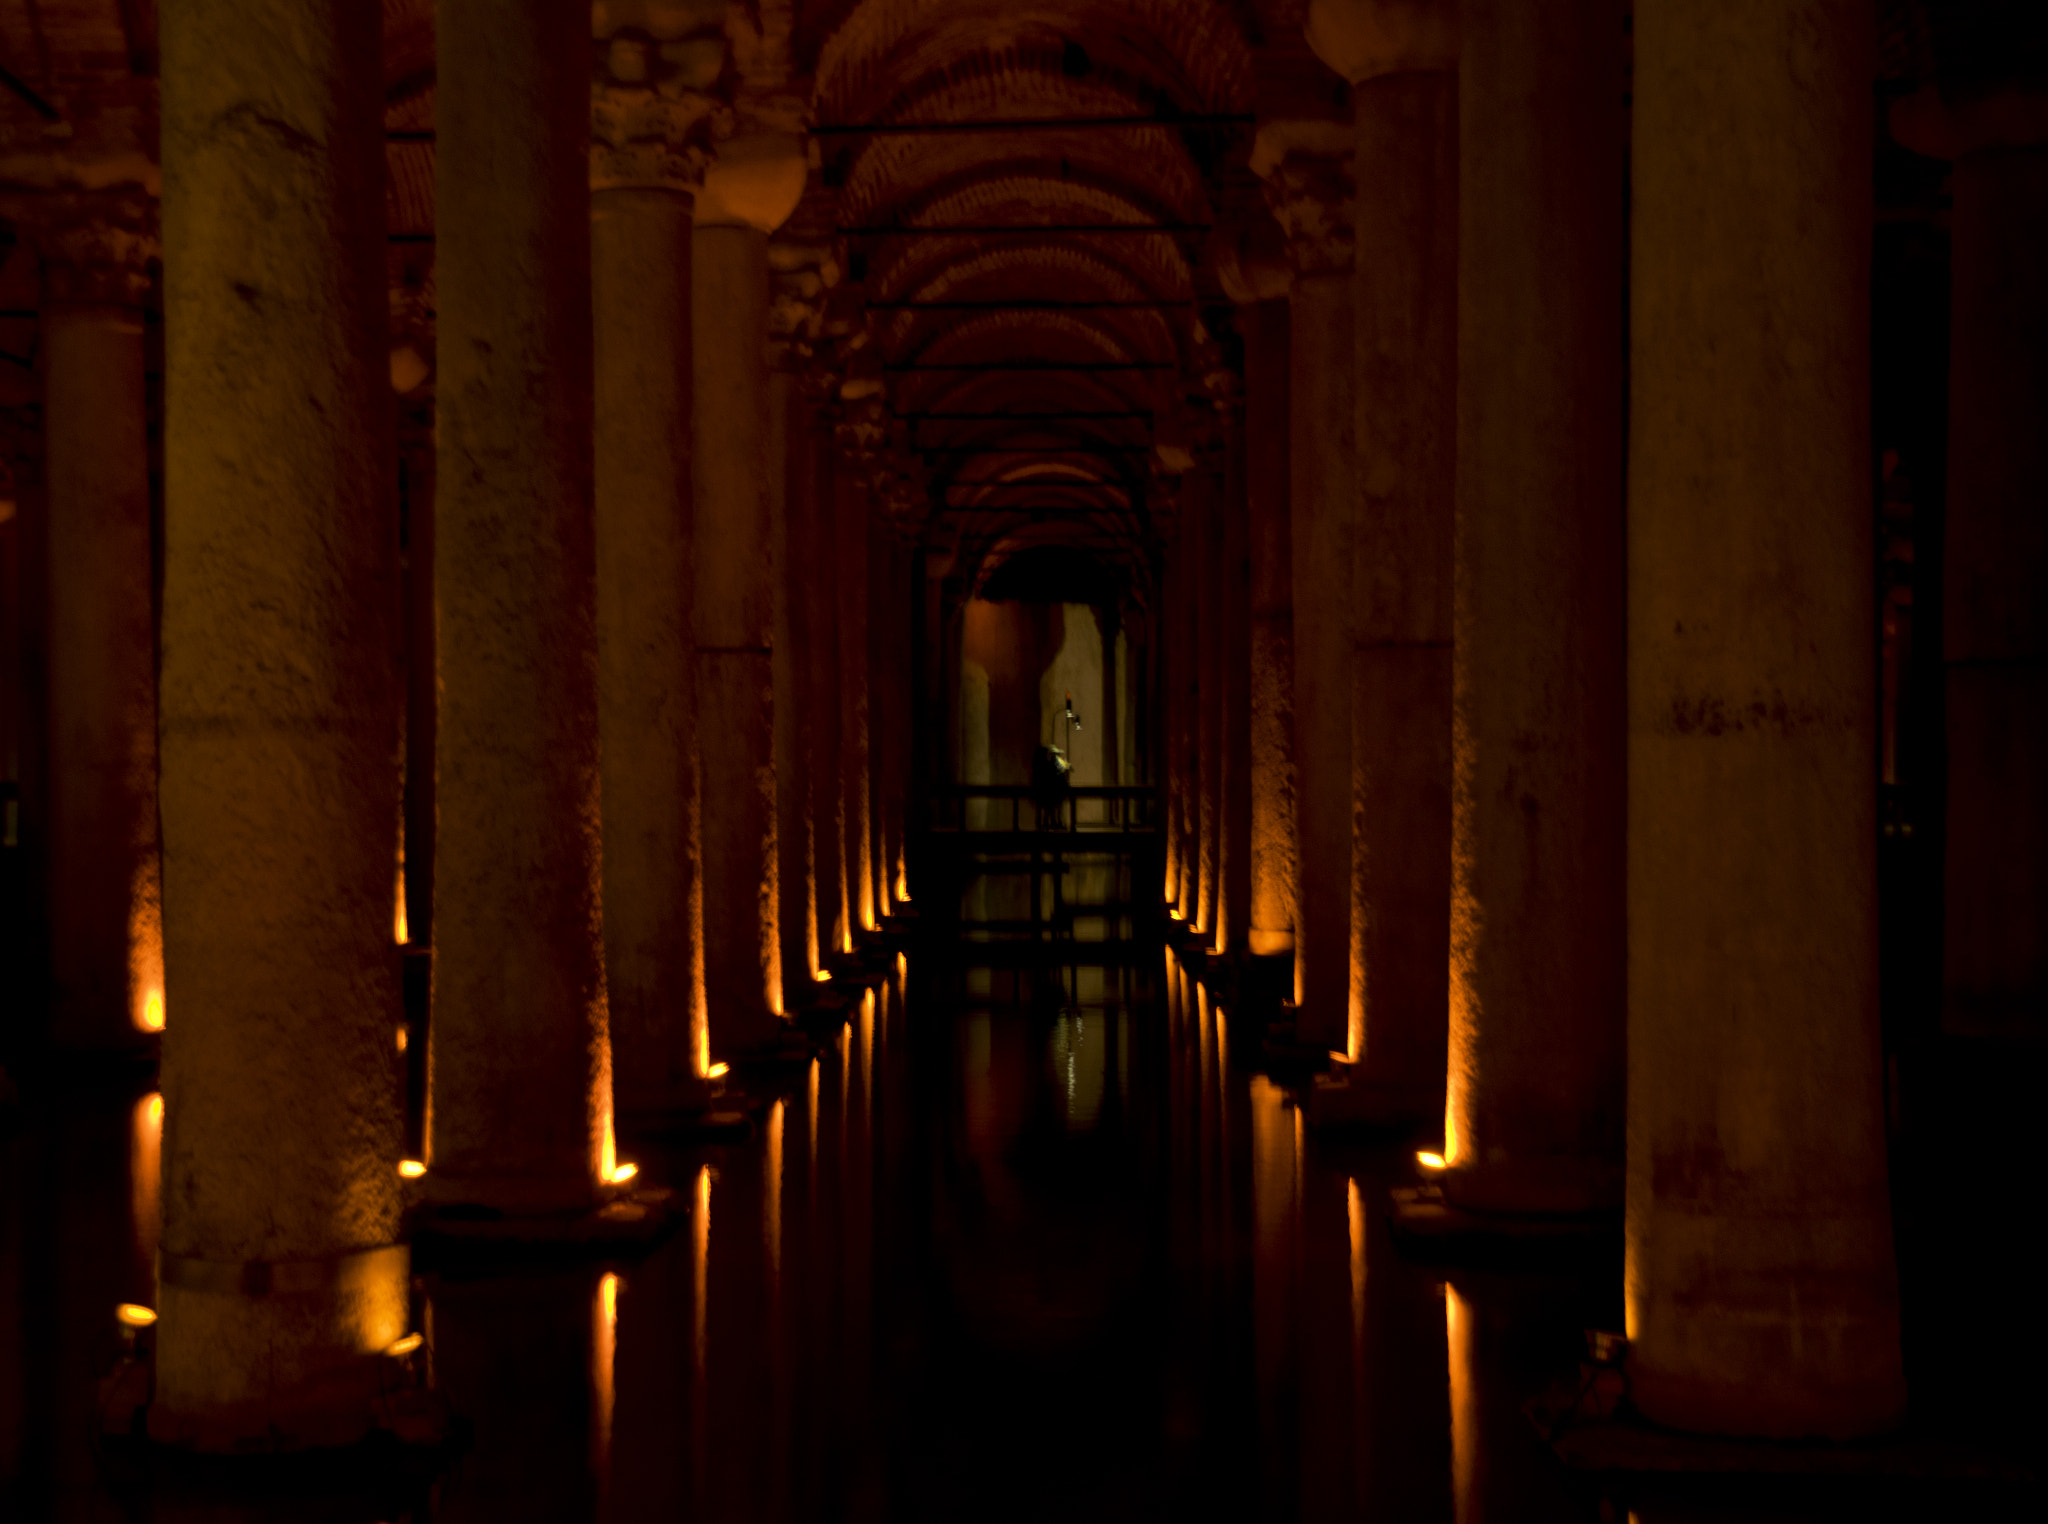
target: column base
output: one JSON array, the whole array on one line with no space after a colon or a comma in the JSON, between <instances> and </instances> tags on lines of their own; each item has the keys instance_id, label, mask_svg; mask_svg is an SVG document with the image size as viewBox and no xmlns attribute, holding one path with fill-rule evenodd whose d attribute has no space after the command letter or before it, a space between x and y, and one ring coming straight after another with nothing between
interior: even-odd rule
<instances>
[{"instance_id":1,"label":"column base","mask_svg":"<svg viewBox=\"0 0 2048 1524\"><path fill-rule=\"evenodd\" d=\"M1426 1184L1390 1190L1388 1221L1393 1237L1403 1248L1431 1258L1461 1260L1618 1258L1623 1243L1620 1213L1572 1215L1481 1212L1464 1209L1447 1200L1439 1185Z\"/></svg>"},{"instance_id":2,"label":"column base","mask_svg":"<svg viewBox=\"0 0 2048 1524\"><path fill-rule=\"evenodd\" d=\"M1346 1065L1334 1065L1331 1073L1318 1076L1303 1097L1301 1107L1305 1125L1312 1130L1325 1131L1347 1129L1373 1130L1390 1133L1406 1133L1441 1118L1442 1105L1405 1087L1369 1079Z\"/></svg>"},{"instance_id":3,"label":"column base","mask_svg":"<svg viewBox=\"0 0 2048 1524\"><path fill-rule=\"evenodd\" d=\"M1624 1203L1624 1176L1621 1162L1574 1156L1518 1157L1480 1164L1457 1163L1436 1177L1446 1203L1473 1213L1489 1215L1548 1217L1619 1215Z\"/></svg>"},{"instance_id":4,"label":"column base","mask_svg":"<svg viewBox=\"0 0 2048 1524\"><path fill-rule=\"evenodd\" d=\"M614 1198L581 1211L521 1214L506 1213L490 1207L457 1203L422 1203L408 1216L407 1227L413 1240L427 1256L438 1261L452 1254L465 1257L480 1251L508 1254L630 1251L654 1245L687 1213L676 1193L661 1187L621 1190Z\"/></svg>"}]
</instances>

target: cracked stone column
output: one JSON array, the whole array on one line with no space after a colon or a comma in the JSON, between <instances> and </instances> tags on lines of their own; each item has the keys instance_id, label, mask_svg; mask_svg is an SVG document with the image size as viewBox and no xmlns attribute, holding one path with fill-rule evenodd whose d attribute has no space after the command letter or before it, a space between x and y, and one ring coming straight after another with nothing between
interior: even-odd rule
<instances>
[{"instance_id":1,"label":"cracked stone column","mask_svg":"<svg viewBox=\"0 0 2048 1524\"><path fill-rule=\"evenodd\" d=\"M1269 199L1286 235L1294 274L1290 307L1290 495L1298 877L1294 954L1297 1034L1301 1042L1342 1052L1347 1042L1351 886L1350 695L1352 582L1356 481L1354 452L1351 131L1339 123L1276 124L1254 153L1285 153L1265 170ZM1280 135L1289 126L1303 138L1297 145Z\"/></svg>"},{"instance_id":2,"label":"cracked stone column","mask_svg":"<svg viewBox=\"0 0 2048 1524\"><path fill-rule=\"evenodd\" d=\"M1949 442L1943 568L1946 759L1946 859L1944 872L1943 1027L1952 1034L2038 1041L2048 1028L2048 726L2048 514L2048 175L2048 94L2006 85L1947 101L1933 84L1891 108L1892 133L1916 152L1953 161Z\"/></svg>"},{"instance_id":3,"label":"cracked stone column","mask_svg":"<svg viewBox=\"0 0 2048 1524\"><path fill-rule=\"evenodd\" d=\"M1324 60L1351 82L1356 138L1355 303L1358 518L1353 575L1352 756L1353 842L1347 1078L1354 1102L1386 1120L1433 1121L1441 1114L1446 1066L1451 836L1452 538L1455 488L1457 301L1457 44L1454 8L1421 0L1320 0L1311 8L1308 35Z\"/></svg>"},{"instance_id":4,"label":"cracked stone column","mask_svg":"<svg viewBox=\"0 0 2048 1524\"><path fill-rule=\"evenodd\" d=\"M756 132L723 142L696 203L692 269L694 341L693 608L701 765L705 973L711 1045L715 1054L760 1051L778 1040L782 1017L773 713L773 579L767 371L768 234L785 220L801 196L807 169L800 140L787 133Z\"/></svg>"},{"instance_id":5,"label":"cracked stone column","mask_svg":"<svg viewBox=\"0 0 2048 1524\"><path fill-rule=\"evenodd\" d=\"M1725 1433L1856 1435L1891 1426L1904 1410L1878 1019L1869 350L1871 36L1868 10L1851 0L1788 9L1769 0L1662 0L1636 7L1628 543L1628 1146L1626 1295L1632 1398L1655 1422Z\"/></svg>"},{"instance_id":6,"label":"cracked stone column","mask_svg":"<svg viewBox=\"0 0 2048 1524\"><path fill-rule=\"evenodd\" d=\"M143 303L148 287L147 261L157 253L154 206L139 193L76 199L37 237L43 257L43 384L47 501L48 739L47 913L50 932L51 1045L68 1050L130 1051L148 1048L165 1021L157 803L157 687L149 468L145 410Z\"/></svg>"},{"instance_id":7,"label":"cracked stone column","mask_svg":"<svg viewBox=\"0 0 2048 1524\"><path fill-rule=\"evenodd\" d=\"M169 1021L164 1050L163 1224L152 1437L202 1448L352 1441L367 1431L380 1352L407 1331L408 1256L400 1244L401 1007L392 902L399 807L398 531L386 319L380 42L376 11L304 0L193 0L163 10L163 202L167 387L161 771Z\"/></svg>"},{"instance_id":8,"label":"cracked stone column","mask_svg":"<svg viewBox=\"0 0 2048 1524\"><path fill-rule=\"evenodd\" d=\"M1445 1194L1458 1205L1515 1212L1605 1211L1620 1206L1623 1084L1623 692L1622 357L1623 225L1622 12L1614 0L1467 0L1460 14L1457 471L1454 570L1452 903Z\"/></svg>"},{"instance_id":9,"label":"cracked stone column","mask_svg":"<svg viewBox=\"0 0 2048 1524\"><path fill-rule=\"evenodd\" d=\"M573 8L439 0L437 120L438 468L435 570L440 683L428 1199L524 1213L576 1210L596 1201L612 1168L612 1091L603 950L592 424L589 30Z\"/></svg>"},{"instance_id":10,"label":"cracked stone column","mask_svg":"<svg viewBox=\"0 0 2048 1524\"><path fill-rule=\"evenodd\" d=\"M691 268L693 199L708 161L714 99L706 94L724 63L724 38L715 30L706 36L627 33L600 39L600 70L593 97L591 230L595 424L593 461L605 964L615 1095L624 1115L662 1114L705 1105L705 1022L696 713L691 635Z\"/></svg>"}]
</instances>

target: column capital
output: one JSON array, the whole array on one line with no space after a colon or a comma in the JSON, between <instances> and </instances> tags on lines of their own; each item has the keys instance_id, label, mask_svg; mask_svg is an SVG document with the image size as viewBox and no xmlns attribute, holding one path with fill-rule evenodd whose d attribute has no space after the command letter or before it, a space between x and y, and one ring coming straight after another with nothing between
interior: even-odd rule
<instances>
[{"instance_id":1,"label":"column capital","mask_svg":"<svg viewBox=\"0 0 2048 1524\"><path fill-rule=\"evenodd\" d=\"M1267 203L1286 238L1288 262L1297 275L1339 274L1350 270L1353 257L1353 141L1349 124L1308 122L1262 125L1254 152L1253 167L1265 181Z\"/></svg>"},{"instance_id":2,"label":"column capital","mask_svg":"<svg viewBox=\"0 0 2048 1524\"><path fill-rule=\"evenodd\" d=\"M842 272L830 244L777 239L769 244L769 300L767 324L771 368L786 370L809 370L820 350L830 293L838 284Z\"/></svg>"},{"instance_id":3,"label":"column capital","mask_svg":"<svg viewBox=\"0 0 2048 1524\"><path fill-rule=\"evenodd\" d=\"M1457 0L1311 0L1304 34L1311 48L1330 68L1354 85L1384 75L1407 72L1441 72L1455 70L1459 52Z\"/></svg>"},{"instance_id":4,"label":"column capital","mask_svg":"<svg viewBox=\"0 0 2048 1524\"><path fill-rule=\"evenodd\" d=\"M653 8L598 5L593 11L592 190L662 189L695 195L713 158L717 139L732 131L732 110L720 90L726 71L726 45L719 12L704 25L693 25L687 8L663 25L650 25Z\"/></svg>"},{"instance_id":5,"label":"column capital","mask_svg":"<svg viewBox=\"0 0 2048 1524\"><path fill-rule=\"evenodd\" d=\"M29 227L42 259L44 302L78 305L141 306L150 286L148 265L161 254L157 203L139 190L62 194L39 198Z\"/></svg>"}]
</instances>

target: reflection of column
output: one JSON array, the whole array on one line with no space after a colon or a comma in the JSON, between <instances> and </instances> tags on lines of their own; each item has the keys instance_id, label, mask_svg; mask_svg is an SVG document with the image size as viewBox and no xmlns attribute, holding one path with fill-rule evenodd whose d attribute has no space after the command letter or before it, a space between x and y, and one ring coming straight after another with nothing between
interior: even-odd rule
<instances>
[{"instance_id":1,"label":"reflection of column","mask_svg":"<svg viewBox=\"0 0 2048 1524\"><path fill-rule=\"evenodd\" d=\"M1528 1211L1604 1209L1619 1205L1623 1067L1621 341L1623 148L1621 11L1615 0L1490 0L1461 10L1459 121L1458 449L1455 572L1453 887L1446 1193L1461 1204Z\"/></svg>"},{"instance_id":2,"label":"reflection of column","mask_svg":"<svg viewBox=\"0 0 2048 1524\"><path fill-rule=\"evenodd\" d=\"M1878 1037L1867 323L1870 153L1868 15L1849 2L1790 15L1770 0L1742 0L1708 15L1644 6L1636 35L1629 493L1628 1304L1633 1398L1648 1417L1673 1426L1782 1435L1866 1433L1897 1420L1904 1407Z\"/></svg>"},{"instance_id":3,"label":"reflection of column","mask_svg":"<svg viewBox=\"0 0 2048 1524\"><path fill-rule=\"evenodd\" d=\"M504 9L486 0L448 0L437 13L442 60L437 99L438 449L436 575L440 691L428 1194L435 1200L539 1211L573 1208L593 1200L609 1167L611 1088L602 944L590 334L589 39L570 15L543 7Z\"/></svg>"},{"instance_id":4,"label":"reflection of column","mask_svg":"<svg viewBox=\"0 0 2048 1524\"><path fill-rule=\"evenodd\" d=\"M1285 298L1262 300L1243 309L1246 387L1247 514L1249 529L1249 735L1251 860L1250 951L1261 957L1290 957L1293 951L1298 860L1295 827L1296 781L1293 754L1294 693L1290 486L1290 305Z\"/></svg>"},{"instance_id":5,"label":"reflection of column","mask_svg":"<svg viewBox=\"0 0 2048 1524\"><path fill-rule=\"evenodd\" d=\"M1268 176L1268 192L1287 235L1295 274L1291 297L1290 496L1299 872L1294 952L1297 1029L1302 1041L1326 1048L1344 1047L1348 995L1351 811L1350 786L1350 638L1353 522L1355 515L1350 179L1348 155L1293 153Z\"/></svg>"},{"instance_id":6,"label":"reflection of column","mask_svg":"<svg viewBox=\"0 0 2048 1524\"><path fill-rule=\"evenodd\" d=\"M786 218L802 191L805 169L800 145L793 136L759 133L724 142L697 201L693 254L693 627L697 658L704 906L705 983L713 1048L736 1051L759 1048L774 1040L782 1013L773 734L771 521L768 494L768 407L765 360L768 284L766 236Z\"/></svg>"},{"instance_id":7,"label":"reflection of column","mask_svg":"<svg viewBox=\"0 0 2048 1524\"><path fill-rule=\"evenodd\" d=\"M163 1025L163 972L157 817L157 703L149 467L145 416L142 300L149 284L144 262L155 253L154 208L139 198L91 202L73 210L44 235L43 373L46 483L48 663L48 899L53 1045L71 1049L134 1049Z\"/></svg>"},{"instance_id":8,"label":"reflection of column","mask_svg":"<svg viewBox=\"0 0 2048 1524\"><path fill-rule=\"evenodd\" d=\"M1931 86L1892 109L1893 133L1917 151L1953 160L1949 441L1943 578L1947 763L1943 1022L1950 1032L2040 1039L2048 1003L2048 716L2048 613L2040 592L2048 577L2048 541L2041 506L2048 489L2048 205L2048 105L2040 94L2004 89L1949 107Z\"/></svg>"},{"instance_id":9,"label":"reflection of column","mask_svg":"<svg viewBox=\"0 0 2048 1524\"><path fill-rule=\"evenodd\" d=\"M868 687L868 506L866 486L854 472L838 473L834 501L838 625L833 646L838 659L843 753L841 780L844 820L846 894L844 934L834 952L851 952L857 935L874 927L871 827L870 697Z\"/></svg>"},{"instance_id":10,"label":"reflection of column","mask_svg":"<svg viewBox=\"0 0 2048 1524\"><path fill-rule=\"evenodd\" d=\"M1452 526L1455 494L1457 209L1456 37L1448 6L1417 6L1413 0L1321 0L1311 11L1310 32L1323 57L1352 83L1356 133L1355 292L1359 515L1355 547L1352 694L1353 851L1348 1042L1353 1084L1366 1086L1395 1115L1432 1122L1441 1112L1444 1079L1449 921Z\"/></svg>"},{"instance_id":11,"label":"reflection of column","mask_svg":"<svg viewBox=\"0 0 2048 1524\"><path fill-rule=\"evenodd\" d=\"M292 0L193 0L162 12L166 272L166 565L161 721L166 950L179 1017L166 1038L161 1295L151 1433L161 1439L225 1448L329 1416L343 1435L368 1422L370 1358L406 1331L407 1253L398 1245L401 1127L398 957L390 935L398 811L397 542L385 324L379 25L375 11Z\"/></svg>"},{"instance_id":12,"label":"reflection of column","mask_svg":"<svg viewBox=\"0 0 2048 1524\"><path fill-rule=\"evenodd\" d=\"M1301 1396L1296 1378L1299 1360L1297 1314L1297 1242L1299 1219L1296 1113L1268 1078L1256 1075L1249 1080L1252 1223L1252 1269L1254 1382L1259 1416L1259 1448L1261 1471L1275 1491L1275 1516L1293 1517L1292 1496L1298 1485L1300 1467L1298 1418Z\"/></svg>"},{"instance_id":13,"label":"reflection of column","mask_svg":"<svg viewBox=\"0 0 2048 1524\"><path fill-rule=\"evenodd\" d=\"M688 136L705 111L704 98L656 92L653 70L669 67L645 39L621 35L609 45L607 78L595 96L591 202L595 383L594 482L606 988L619 1106L642 1114L702 1103L701 890L699 884L693 665L690 654L690 453L691 357L690 268L693 190L702 174L703 152ZM644 120L652 99L672 113L656 122Z\"/></svg>"}]
</instances>

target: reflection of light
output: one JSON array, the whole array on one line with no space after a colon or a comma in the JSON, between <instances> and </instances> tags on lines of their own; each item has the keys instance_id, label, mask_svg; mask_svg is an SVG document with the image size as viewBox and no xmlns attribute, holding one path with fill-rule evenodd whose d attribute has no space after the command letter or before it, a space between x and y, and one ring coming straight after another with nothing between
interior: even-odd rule
<instances>
[{"instance_id":1,"label":"reflection of light","mask_svg":"<svg viewBox=\"0 0 2048 1524\"><path fill-rule=\"evenodd\" d=\"M407 1159L399 1162L397 1169L400 1176L407 1179L417 1179L423 1177L427 1171L427 1167L422 1161Z\"/></svg>"},{"instance_id":2,"label":"reflection of light","mask_svg":"<svg viewBox=\"0 0 2048 1524\"><path fill-rule=\"evenodd\" d=\"M407 1052L409 1039L407 1030L402 1026L397 1029L396 1036L396 1050L401 1054Z\"/></svg>"},{"instance_id":3,"label":"reflection of light","mask_svg":"<svg viewBox=\"0 0 2048 1524\"><path fill-rule=\"evenodd\" d=\"M600 1487L608 1482L615 1399L615 1374L617 1314L620 1279L616 1273L607 1272L599 1278L595 1299L592 1360L593 1411L591 1441L594 1465Z\"/></svg>"},{"instance_id":4,"label":"reflection of light","mask_svg":"<svg viewBox=\"0 0 2048 1524\"><path fill-rule=\"evenodd\" d=\"M132 1115L130 1172L132 1228L136 1257L136 1285L147 1285L154 1300L156 1285L156 1263L161 1223L161 1174L164 1103L160 1093L153 1092L137 1102Z\"/></svg>"},{"instance_id":5,"label":"reflection of light","mask_svg":"<svg viewBox=\"0 0 2048 1524\"><path fill-rule=\"evenodd\" d=\"M162 1032L165 1027L165 1010L164 997L161 991L153 989L145 993L140 1024L145 1031Z\"/></svg>"},{"instance_id":6,"label":"reflection of light","mask_svg":"<svg viewBox=\"0 0 2048 1524\"><path fill-rule=\"evenodd\" d=\"M1440 1171L1446 1168L1448 1162L1444 1155L1430 1151L1418 1151L1415 1156L1417 1164L1423 1169L1429 1171Z\"/></svg>"},{"instance_id":7,"label":"reflection of light","mask_svg":"<svg viewBox=\"0 0 2048 1524\"><path fill-rule=\"evenodd\" d=\"M405 899L405 869L402 854L397 871L395 897L394 925L393 934L395 943L403 945L409 942L409 933Z\"/></svg>"},{"instance_id":8,"label":"reflection of light","mask_svg":"<svg viewBox=\"0 0 2048 1524\"><path fill-rule=\"evenodd\" d=\"M616 1273L608 1272L601 1277L599 1284L599 1300L600 1312L607 1329L615 1327L620 1279Z\"/></svg>"},{"instance_id":9,"label":"reflection of light","mask_svg":"<svg viewBox=\"0 0 2048 1524\"><path fill-rule=\"evenodd\" d=\"M692 1223L693 1315L693 1374L700 1387L705 1375L707 1352L707 1326L708 1265L712 1179L710 1165L700 1165L696 1180L695 1207Z\"/></svg>"},{"instance_id":10,"label":"reflection of light","mask_svg":"<svg viewBox=\"0 0 2048 1524\"><path fill-rule=\"evenodd\" d=\"M1347 1211L1349 1235L1353 1325L1355 1349L1362 1349L1364 1335L1365 1294L1367 1275L1365 1206L1362 1192L1356 1176L1348 1179Z\"/></svg>"},{"instance_id":11,"label":"reflection of light","mask_svg":"<svg viewBox=\"0 0 2048 1524\"><path fill-rule=\"evenodd\" d=\"M730 1071L730 1062L720 1061L708 1065L705 1071L705 1078L714 1080L726 1077Z\"/></svg>"},{"instance_id":12,"label":"reflection of light","mask_svg":"<svg viewBox=\"0 0 2048 1524\"><path fill-rule=\"evenodd\" d=\"M160 1093L152 1093L142 1102L145 1119L152 1125L160 1125L164 1115L164 1102Z\"/></svg>"},{"instance_id":13,"label":"reflection of light","mask_svg":"<svg viewBox=\"0 0 2048 1524\"><path fill-rule=\"evenodd\" d=\"M1348 1052L1336 1050L1328 1050L1328 1057L1332 1064L1349 1066L1353 1060Z\"/></svg>"},{"instance_id":14,"label":"reflection of light","mask_svg":"<svg viewBox=\"0 0 2048 1524\"><path fill-rule=\"evenodd\" d=\"M413 1332L391 1344L385 1352L388 1356L401 1357L408 1355L419 1349L424 1344L424 1335L418 1332Z\"/></svg>"},{"instance_id":15,"label":"reflection of light","mask_svg":"<svg viewBox=\"0 0 2048 1524\"><path fill-rule=\"evenodd\" d=\"M1473 1516L1477 1432L1476 1402L1473 1387L1473 1311L1453 1286L1445 1285L1445 1313L1451 1428L1453 1518L1463 1520Z\"/></svg>"},{"instance_id":16,"label":"reflection of light","mask_svg":"<svg viewBox=\"0 0 2048 1524\"><path fill-rule=\"evenodd\" d=\"M764 1169L764 1232L771 1286L779 1287L781 1248L781 1195L786 1102L778 1098L771 1104L766 1125L766 1159Z\"/></svg>"},{"instance_id":17,"label":"reflection of light","mask_svg":"<svg viewBox=\"0 0 2048 1524\"><path fill-rule=\"evenodd\" d=\"M123 1326L134 1329L146 1328L156 1323L158 1315L153 1309L132 1303L122 1303L117 1306L115 1313L117 1321Z\"/></svg>"},{"instance_id":18,"label":"reflection of light","mask_svg":"<svg viewBox=\"0 0 2048 1524\"><path fill-rule=\"evenodd\" d=\"M630 1162L617 1164L610 1172L609 1181L615 1185L623 1185L634 1179L638 1175L639 1165Z\"/></svg>"}]
</instances>

